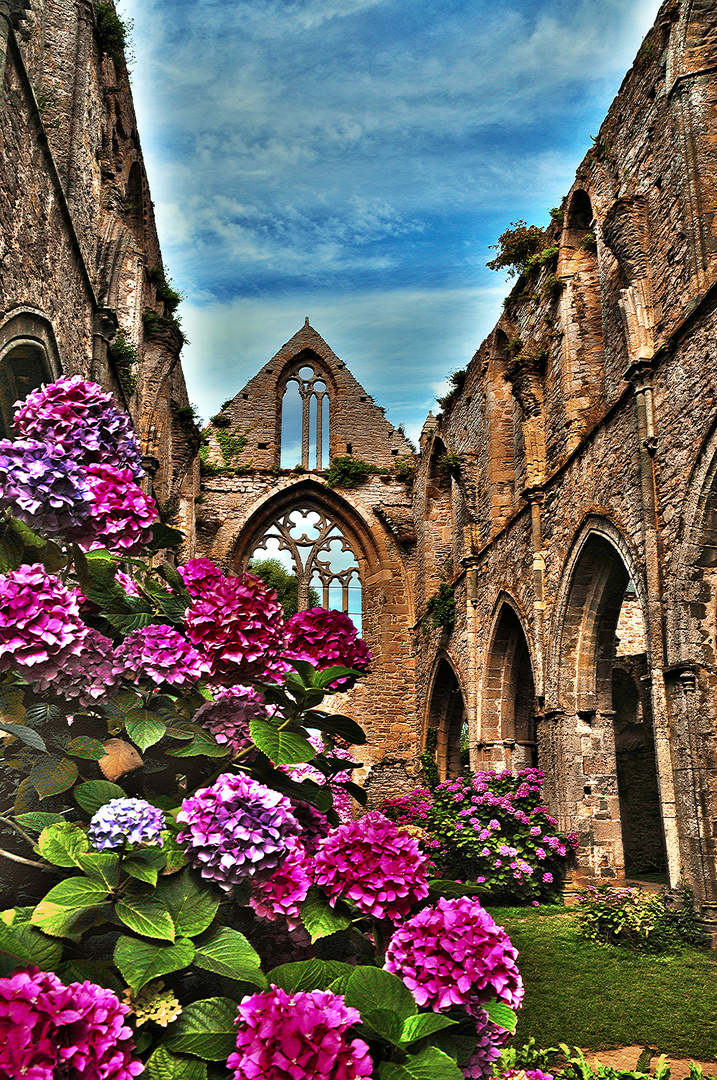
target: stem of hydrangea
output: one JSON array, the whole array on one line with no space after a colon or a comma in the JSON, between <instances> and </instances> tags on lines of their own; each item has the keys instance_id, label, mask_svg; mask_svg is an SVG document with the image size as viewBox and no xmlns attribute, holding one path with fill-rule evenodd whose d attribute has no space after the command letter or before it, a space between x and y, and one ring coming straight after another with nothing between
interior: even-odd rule
<instances>
[{"instance_id":1,"label":"stem of hydrangea","mask_svg":"<svg viewBox=\"0 0 717 1080\"><path fill-rule=\"evenodd\" d=\"M25 858L0 848L0 855L10 860L26 865L32 866L47 871L54 871L55 867L49 864Z\"/></svg>"},{"instance_id":2,"label":"stem of hydrangea","mask_svg":"<svg viewBox=\"0 0 717 1080\"><path fill-rule=\"evenodd\" d=\"M8 826L18 833L29 843L31 847L35 847L35 840L18 825L10 819L9 819L4 816L0 815L0 822Z\"/></svg>"},{"instance_id":3,"label":"stem of hydrangea","mask_svg":"<svg viewBox=\"0 0 717 1080\"><path fill-rule=\"evenodd\" d=\"M384 956L385 952L385 944L382 927L380 922L377 918L372 918L373 936L377 953L381 956Z\"/></svg>"}]
</instances>

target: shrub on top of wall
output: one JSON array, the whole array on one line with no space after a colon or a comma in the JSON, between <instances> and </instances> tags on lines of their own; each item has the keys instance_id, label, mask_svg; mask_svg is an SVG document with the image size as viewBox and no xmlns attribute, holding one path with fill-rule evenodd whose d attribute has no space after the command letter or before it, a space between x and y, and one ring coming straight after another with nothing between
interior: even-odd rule
<instances>
[{"instance_id":1,"label":"shrub on top of wall","mask_svg":"<svg viewBox=\"0 0 717 1080\"><path fill-rule=\"evenodd\" d=\"M354 489L366 483L371 475L380 474L386 474L387 470L352 456L351 455L332 457L329 468L324 474L329 488Z\"/></svg>"}]
</instances>

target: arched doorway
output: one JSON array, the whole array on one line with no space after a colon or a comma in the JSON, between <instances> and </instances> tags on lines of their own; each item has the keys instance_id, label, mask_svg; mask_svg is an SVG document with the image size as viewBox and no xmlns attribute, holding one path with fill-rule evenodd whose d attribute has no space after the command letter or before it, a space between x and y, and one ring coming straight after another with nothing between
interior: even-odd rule
<instances>
[{"instance_id":1,"label":"arched doorway","mask_svg":"<svg viewBox=\"0 0 717 1080\"><path fill-rule=\"evenodd\" d=\"M426 749L435 739L435 758L439 777L441 781L453 776L459 776L464 768L468 769L467 752L467 724L466 711L462 691L453 667L446 658L441 658L438 662L434 675L429 705L427 731L436 731L432 737L427 734Z\"/></svg>"},{"instance_id":2,"label":"arched doorway","mask_svg":"<svg viewBox=\"0 0 717 1080\"><path fill-rule=\"evenodd\" d=\"M485 676L480 745L485 766L497 770L507 768L514 772L537 765L537 749L535 727L535 695L529 647L520 621L512 605L506 602L502 605L495 627Z\"/></svg>"}]
</instances>

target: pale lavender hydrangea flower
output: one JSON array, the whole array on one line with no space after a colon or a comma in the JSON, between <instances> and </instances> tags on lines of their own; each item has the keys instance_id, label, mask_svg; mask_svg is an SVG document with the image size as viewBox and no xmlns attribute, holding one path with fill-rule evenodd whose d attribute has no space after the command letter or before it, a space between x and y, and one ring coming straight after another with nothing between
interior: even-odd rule
<instances>
[{"instance_id":1,"label":"pale lavender hydrangea flower","mask_svg":"<svg viewBox=\"0 0 717 1080\"><path fill-rule=\"evenodd\" d=\"M122 671L136 679L149 678L159 683L167 681L181 687L194 684L208 671L209 665L179 632L163 624L155 624L130 632L116 651L116 657Z\"/></svg>"},{"instance_id":2,"label":"pale lavender hydrangea flower","mask_svg":"<svg viewBox=\"0 0 717 1080\"><path fill-rule=\"evenodd\" d=\"M91 511L94 499L88 485L84 469L70 459L63 457L51 446L32 440L11 441L3 438L0 442L0 508L9 508L14 517L35 529L56 534L75 529L82 524Z\"/></svg>"},{"instance_id":3,"label":"pale lavender hydrangea flower","mask_svg":"<svg viewBox=\"0 0 717 1080\"><path fill-rule=\"evenodd\" d=\"M44 692L49 689L54 693L67 699L77 698L80 706L89 707L101 700L111 697L120 687L123 668L115 656L112 641L96 630L88 628L79 650L66 658L62 667L49 677L42 671L37 674L33 671L26 675L35 692Z\"/></svg>"},{"instance_id":4,"label":"pale lavender hydrangea flower","mask_svg":"<svg viewBox=\"0 0 717 1080\"><path fill-rule=\"evenodd\" d=\"M163 812L144 800L135 798L120 798L111 800L100 808L90 821L89 839L94 848L100 851L122 847L127 843L163 846L162 832L166 826Z\"/></svg>"},{"instance_id":5,"label":"pale lavender hydrangea flower","mask_svg":"<svg viewBox=\"0 0 717 1080\"><path fill-rule=\"evenodd\" d=\"M47 573L43 566L22 564L19 568L0 575L0 672L13 667L28 678L51 681L57 677L71 657L80 653L89 630L79 618L79 603L76 594L66 588L58 578Z\"/></svg>"},{"instance_id":6,"label":"pale lavender hydrangea flower","mask_svg":"<svg viewBox=\"0 0 717 1080\"><path fill-rule=\"evenodd\" d=\"M188 859L205 878L217 881L226 892L234 884L249 876L276 868L284 859L290 847L289 839L298 833L299 827L291 811L291 802L277 792L244 775L222 774L211 787L201 789L183 802L176 820L186 826L178 835L179 842L184 845Z\"/></svg>"}]
</instances>

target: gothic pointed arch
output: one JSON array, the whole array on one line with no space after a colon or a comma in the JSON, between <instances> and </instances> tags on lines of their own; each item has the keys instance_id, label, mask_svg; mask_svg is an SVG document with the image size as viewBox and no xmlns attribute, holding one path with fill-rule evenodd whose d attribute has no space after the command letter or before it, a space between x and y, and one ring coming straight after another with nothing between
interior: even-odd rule
<instances>
[{"instance_id":1,"label":"gothic pointed arch","mask_svg":"<svg viewBox=\"0 0 717 1080\"><path fill-rule=\"evenodd\" d=\"M0 323L0 438L13 437L12 425L16 402L25 398L30 392L46 382L53 381L63 373L52 323L30 307L13 311L11 316Z\"/></svg>"},{"instance_id":2,"label":"gothic pointed arch","mask_svg":"<svg viewBox=\"0 0 717 1080\"><path fill-rule=\"evenodd\" d=\"M440 781L460 775L463 769L462 750L463 737L467 730L467 713L464 695L456 668L448 653L442 650L437 656L431 678L428 699L428 707L424 723L424 750L433 753Z\"/></svg>"},{"instance_id":3,"label":"gothic pointed arch","mask_svg":"<svg viewBox=\"0 0 717 1080\"><path fill-rule=\"evenodd\" d=\"M301 467L306 470L319 472L328 465L331 451L331 403L336 391L335 379L329 365L313 348L305 348L286 364L277 381L277 428L280 433L280 458L279 465L283 468Z\"/></svg>"},{"instance_id":4,"label":"gothic pointed arch","mask_svg":"<svg viewBox=\"0 0 717 1080\"><path fill-rule=\"evenodd\" d=\"M484 766L498 770L507 768L514 772L537 765L535 702L532 658L522 616L511 598L504 594L499 598L494 615L483 684L479 748L482 752Z\"/></svg>"}]
</instances>

